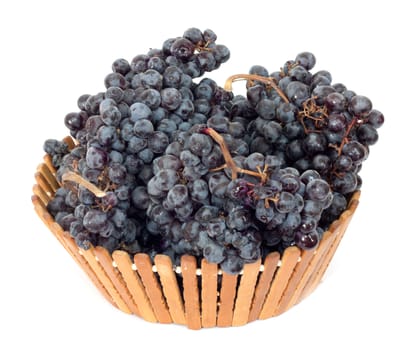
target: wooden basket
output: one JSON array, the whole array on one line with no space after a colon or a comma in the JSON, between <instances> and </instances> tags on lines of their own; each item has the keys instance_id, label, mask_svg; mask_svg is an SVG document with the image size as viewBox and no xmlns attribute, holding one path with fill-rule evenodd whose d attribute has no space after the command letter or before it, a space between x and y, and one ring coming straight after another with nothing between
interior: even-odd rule
<instances>
[{"instance_id":1,"label":"wooden basket","mask_svg":"<svg viewBox=\"0 0 411 350\"><path fill-rule=\"evenodd\" d=\"M126 313L133 314L151 322L183 324L192 329L215 327L239 326L258 319L266 319L280 314L299 302L312 292L320 282L336 250L358 205L359 191L354 194L346 211L330 227L324 234L318 249L309 251L303 251L296 247L290 247L285 250L282 256L277 252L270 253L263 261L259 260L251 264L246 264L242 272L236 276L221 272L217 264L212 264L203 259L199 266L194 256L182 256L181 266L175 267L167 255L156 255L153 263L147 254L136 254L132 261L127 252L117 250L111 254L103 247L95 247L88 250L79 249L73 238L58 225L47 210L46 205L60 186L55 176L55 170L51 162L50 157L46 155L43 163L39 165L35 174L36 183L33 188L32 201L37 214L110 303Z\"/></svg>"}]
</instances>

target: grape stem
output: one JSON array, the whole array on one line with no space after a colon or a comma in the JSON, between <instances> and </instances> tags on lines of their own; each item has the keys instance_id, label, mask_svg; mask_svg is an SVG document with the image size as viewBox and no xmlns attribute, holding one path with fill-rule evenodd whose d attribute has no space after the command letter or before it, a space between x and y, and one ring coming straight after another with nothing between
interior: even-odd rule
<instances>
[{"instance_id":1,"label":"grape stem","mask_svg":"<svg viewBox=\"0 0 411 350\"><path fill-rule=\"evenodd\" d=\"M96 197L101 198L106 196L106 193L90 182L86 180L78 174L74 172L70 171L68 171L62 175L62 182L64 183L69 181L74 182L78 184L83 186L93 193Z\"/></svg>"},{"instance_id":2,"label":"grape stem","mask_svg":"<svg viewBox=\"0 0 411 350\"><path fill-rule=\"evenodd\" d=\"M225 160L225 164L218 168L213 170L220 170L228 167L231 171L231 176L232 180L237 179L239 173L247 174L256 177L260 178L262 183L266 182L268 178L267 169L267 164L262 171L260 167L257 167L258 172L250 170L241 168L236 165L230 153L227 145L223 137L217 132L211 128L205 128L201 131L206 134L213 138L214 141L218 143L221 149L223 156Z\"/></svg>"},{"instance_id":3,"label":"grape stem","mask_svg":"<svg viewBox=\"0 0 411 350\"><path fill-rule=\"evenodd\" d=\"M360 119L357 118L359 117L353 116L353 118L348 126L346 131L342 139L341 143L339 147L337 147L338 155L341 155L343 147L349 140L348 138L351 131L355 124L359 123Z\"/></svg>"},{"instance_id":4,"label":"grape stem","mask_svg":"<svg viewBox=\"0 0 411 350\"><path fill-rule=\"evenodd\" d=\"M322 123L324 123L325 119L328 118L327 110L325 106L318 106L315 101L316 97L312 97L302 103L303 110L298 113L299 120L303 127L306 134L313 132L321 132L317 130L308 129L304 122L304 118L310 119L314 121L315 128L320 128Z\"/></svg>"},{"instance_id":5,"label":"grape stem","mask_svg":"<svg viewBox=\"0 0 411 350\"><path fill-rule=\"evenodd\" d=\"M265 77L254 74L237 74L231 76L227 79L225 84L224 89L231 92L232 90L232 83L235 81L243 80L247 80L247 82L258 81L262 82L269 86L273 88L282 99L287 103L289 103L289 101L287 97L284 92L280 89L276 83L275 79L270 77Z\"/></svg>"}]
</instances>

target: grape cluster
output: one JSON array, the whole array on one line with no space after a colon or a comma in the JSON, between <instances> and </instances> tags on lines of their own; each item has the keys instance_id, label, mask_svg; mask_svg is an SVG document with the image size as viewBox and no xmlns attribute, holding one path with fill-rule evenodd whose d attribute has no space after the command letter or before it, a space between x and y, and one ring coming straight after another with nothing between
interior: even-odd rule
<instances>
[{"instance_id":1,"label":"grape cluster","mask_svg":"<svg viewBox=\"0 0 411 350\"><path fill-rule=\"evenodd\" d=\"M230 53L227 47L216 43L217 37L213 31L190 28L180 37L167 39L161 49L150 49L148 53L135 56L130 62L122 58L113 61L112 70L104 79L105 91L93 95L85 94L78 98L79 111L66 114L64 122L76 144L72 150L62 141L51 139L44 141L44 151L51 156L61 185L47 208L55 219L75 240L78 246L85 249L99 244L111 251L120 249L130 253L169 254L177 265L182 254L189 254L219 264L227 273L239 273L245 263L255 261L269 252L295 245L305 250L317 247L323 233L345 208L352 193L360 187L361 180L358 174L372 144L378 140L377 128L385 121L382 113L372 108L370 100L347 89L341 84L331 84L331 75L326 70L311 74L316 58L310 53L301 53L280 70L271 74L262 66L253 66L248 74L232 76L223 89L212 79L202 77L205 72L211 72L228 60ZM239 79L247 79L247 96L235 95L230 91L232 82Z\"/></svg>"}]
</instances>

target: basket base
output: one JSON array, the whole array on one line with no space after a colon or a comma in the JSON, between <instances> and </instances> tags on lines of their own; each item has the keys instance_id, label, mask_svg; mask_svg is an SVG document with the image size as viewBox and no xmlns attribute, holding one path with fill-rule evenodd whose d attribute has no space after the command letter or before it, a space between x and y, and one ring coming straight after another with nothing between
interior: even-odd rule
<instances>
[{"instance_id":1,"label":"basket base","mask_svg":"<svg viewBox=\"0 0 411 350\"><path fill-rule=\"evenodd\" d=\"M59 187L50 159L46 155L44 163L40 164L35 175L32 200L35 210L40 218L78 264L85 272L107 300L125 313L134 314L150 322L183 324L192 329L219 327L240 326L259 319L265 319L279 315L298 303L311 293L320 282L338 246L359 203L360 192L355 192L346 211L325 232L317 250L303 251L296 247L288 247L280 258L278 251L268 254L263 261L259 260L251 264L246 264L241 274L232 275L219 271L217 264L211 264L203 259L199 267L196 260L193 256L182 256L181 267L175 267L167 255L157 255L153 263L147 254L135 254L133 262L125 251L116 251L111 254L102 247L93 247L87 250L82 250L75 244L74 239L57 224L47 210L46 205Z\"/></svg>"}]
</instances>

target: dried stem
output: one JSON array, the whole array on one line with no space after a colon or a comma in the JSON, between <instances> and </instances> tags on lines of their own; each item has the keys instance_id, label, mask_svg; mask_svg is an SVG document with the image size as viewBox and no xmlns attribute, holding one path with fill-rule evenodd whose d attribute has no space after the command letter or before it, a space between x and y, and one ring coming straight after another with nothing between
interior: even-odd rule
<instances>
[{"instance_id":1,"label":"dried stem","mask_svg":"<svg viewBox=\"0 0 411 350\"><path fill-rule=\"evenodd\" d=\"M222 166L216 169L220 170L228 167L231 171L231 176L232 180L237 179L239 173L247 174L253 176L260 178L262 183L266 183L268 175L265 167L263 171L257 168L258 172L246 169L241 168L236 165L222 136L212 128L204 128L203 132L213 138L219 145L226 163Z\"/></svg>"},{"instance_id":2,"label":"dried stem","mask_svg":"<svg viewBox=\"0 0 411 350\"><path fill-rule=\"evenodd\" d=\"M289 101L287 97L283 91L278 87L274 78L260 76L255 74L237 74L232 76L227 79L225 84L224 89L228 91L232 91L232 84L234 81L243 80L251 81L253 80L262 82L269 86L273 88L282 99L287 103L289 103Z\"/></svg>"},{"instance_id":3,"label":"dried stem","mask_svg":"<svg viewBox=\"0 0 411 350\"><path fill-rule=\"evenodd\" d=\"M341 143L339 147L337 147L338 155L341 155L344 145L349 141L348 137L351 131L355 124L357 124L359 120L358 117L354 116L352 120L348 126L346 131L342 139Z\"/></svg>"},{"instance_id":4,"label":"dried stem","mask_svg":"<svg viewBox=\"0 0 411 350\"><path fill-rule=\"evenodd\" d=\"M306 134L312 132L319 132L318 130L314 130L308 129L304 122L304 118L310 119L314 121L316 127L319 128L324 121L328 116L327 110L325 106L318 106L315 101L316 97L304 101L302 105L303 109L298 113L299 120L303 127Z\"/></svg>"},{"instance_id":5,"label":"dried stem","mask_svg":"<svg viewBox=\"0 0 411 350\"><path fill-rule=\"evenodd\" d=\"M90 182L86 180L78 174L74 172L70 171L68 171L62 175L62 181L63 183L69 181L71 181L83 186L93 193L96 197L101 198L106 196L106 193Z\"/></svg>"}]
</instances>

